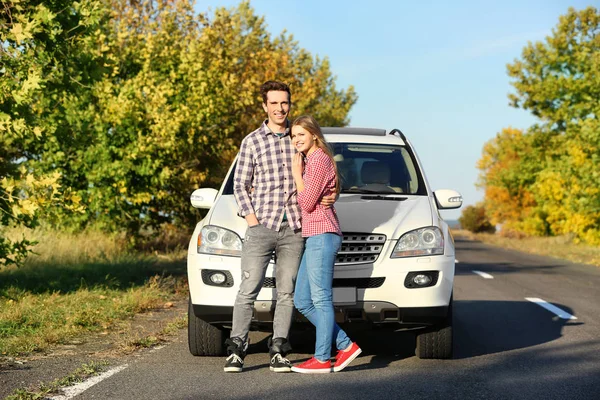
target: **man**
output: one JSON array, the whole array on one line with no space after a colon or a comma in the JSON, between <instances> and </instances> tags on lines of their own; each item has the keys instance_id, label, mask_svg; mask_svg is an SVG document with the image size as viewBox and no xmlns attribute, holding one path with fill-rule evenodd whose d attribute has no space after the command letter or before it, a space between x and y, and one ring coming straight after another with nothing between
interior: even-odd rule
<instances>
[{"instance_id":1,"label":"man","mask_svg":"<svg viewBox=\"0 0 600 400\"><path fill-rule=\"evenodd\" d=\"M296 190L291 172L294 150L290 137L288 116L291 108L291 91L287 84L275 81L266 81L260 89L267 118L259 128L245 137L242 142L234 177L234 193L239 209L239 215L245 218L248 226L245 236L241 260L241 282L234 306L232 328L230 338L226 341L228 357L224 368L224 372L241 372L248 345L248 334L253 313L254 302L263 284L267 267L274 253L276 260L275 268L277 295L273 326L273 338L269 340L270 370L276 372L291 372L291 364L286 356L291 349L288 336L293 314L293 294L296 277L304 246L301 230L301 212L297 203ZM323 204L330 205L336 200L334 194L324 199Z\"/></svg>"}]
</instances>

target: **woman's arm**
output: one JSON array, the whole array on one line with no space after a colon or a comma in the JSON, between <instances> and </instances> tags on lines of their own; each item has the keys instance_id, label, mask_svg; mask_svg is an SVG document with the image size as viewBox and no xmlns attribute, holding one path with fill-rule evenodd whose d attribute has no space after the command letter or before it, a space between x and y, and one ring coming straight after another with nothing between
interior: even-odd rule
<instances>
[{"instance_id":1,"label":"woman's arm","mask_svg":"<svg viewBox=\"0 0 600 400\"><path fill-rule=\"evenodd\" d=\"M303 210L308 212L312 212L321 200L325 191L327 182L331 171L331 161L327 155L324 154L320 155L311 161L311 164L307 166L303 178L301 175L302 180L301 184L302 190L300 190L300 187L297 182L298 199L298 203Z\"/></svg>"}]
</instances>

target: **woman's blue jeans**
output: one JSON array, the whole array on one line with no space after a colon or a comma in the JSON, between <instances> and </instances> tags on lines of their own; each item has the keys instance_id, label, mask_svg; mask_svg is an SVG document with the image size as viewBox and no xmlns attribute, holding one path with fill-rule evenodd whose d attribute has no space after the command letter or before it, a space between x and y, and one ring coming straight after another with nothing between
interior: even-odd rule
<instances>
[{"instance_id":1,"label":"woman's blue jeans","mask_svg":"<svg viewBox=\"0 0 600 400\"><path fill-rule=\"evenodd\" d=\"M345 349L352 343L344 331L335 323L333 303L333 293L332 289L334 264L336 255L340 248L342 239L339 235L331 233L326 233L309 237L306 241L305 248L297 276L294 298L294 303L296 307L316 328L315 358L322 362L331 359L332 341L335 339L337 349Z\"/></svg>"}]
</instances>

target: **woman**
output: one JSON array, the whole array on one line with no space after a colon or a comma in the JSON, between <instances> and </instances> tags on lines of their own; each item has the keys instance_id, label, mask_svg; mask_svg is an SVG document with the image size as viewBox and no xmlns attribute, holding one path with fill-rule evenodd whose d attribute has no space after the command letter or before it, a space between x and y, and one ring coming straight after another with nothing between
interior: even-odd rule
<instances>
[{"instance_id":1,"label":"woman","mask_svg":"<svg viewBox=\"0 0 600 400\"><path fill-rule=\"evenodd\" d=\"M300 365L292 367L292 371L303 373L328 373L332 371L341 371L361 353L360 349L335 322L332 295L333 270L336 255L341 246L342 236L337 216L333 207L326 207L320 204L321 198L326 195L339 192L339 181L337 175L337 169L330 150L323 136L319 125L312 116L301 116L293 122L291 130L292 144L298 152L293 159L292 173L297 189L297 197L302 213L302 236L306 238L305 248L297 276L294 298L295 307L316 327L315 356ZM333 369L331 362L331 348L334 339L338 352Z\"/></svg>"}]
</instances>

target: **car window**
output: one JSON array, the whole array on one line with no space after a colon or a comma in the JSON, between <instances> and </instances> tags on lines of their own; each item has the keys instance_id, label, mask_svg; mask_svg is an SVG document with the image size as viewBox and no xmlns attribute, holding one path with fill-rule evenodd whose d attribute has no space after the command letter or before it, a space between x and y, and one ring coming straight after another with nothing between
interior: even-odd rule
<instances>
[{"instance_id":1,"label":"car window","mask_svg":"<svg viewBox=\"0 0 600 400\"><path fill-rule=\"evenodd\" d=\"M413 155L408 148L401 146L355 143L330 143L340 178L341 193L369 193L427 195L424 183ZM233 189L234 165L225 183L223 195L233 195Z\"/></svg>"},{"instance_id":2,"label":"car window","mask_svg":"<svg viewBox=\"0 0 600 400\"><path fill-rule=\"evenodd\" d=\"M427 195L423 180L413 156L409 149L403 146L355 143L331 143L339 174L342 193L359 192L422 195Z\"/></svg>"},{"instance_id":3,"label":"car window","mask_svg":"<svg viewBox=\"0 0 600 400\"><path fill-rule=\"evenodd\" d=\"M231 169L226 181L225 182L225 186L222 193L224 195L233 195L233 180L237 161L236 161Z\"/></svg>"}]
</instances>

